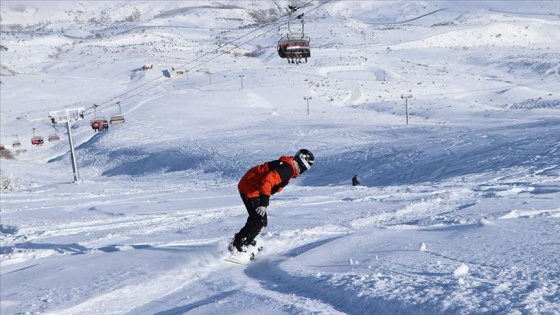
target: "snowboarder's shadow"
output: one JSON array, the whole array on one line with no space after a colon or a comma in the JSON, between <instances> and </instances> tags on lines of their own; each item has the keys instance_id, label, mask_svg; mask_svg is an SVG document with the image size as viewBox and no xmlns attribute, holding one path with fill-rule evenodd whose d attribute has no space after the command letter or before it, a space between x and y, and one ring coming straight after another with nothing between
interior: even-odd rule
<instances>
[{"instance_id":1,"label":"snowboarder's shadow","mask_svg":"<svg viewBox=\"0 0 560 315\"><path fill-rule=\"evenodd\" d=\"M343 236L338 236L330 238L322 240L321 240L311 243L306 244L302 246L295 248L287 252L284 256L291 258L295 257L313 249L321 246L325 244L329 243L342 237Z\"/></svg>"}]
</instances>

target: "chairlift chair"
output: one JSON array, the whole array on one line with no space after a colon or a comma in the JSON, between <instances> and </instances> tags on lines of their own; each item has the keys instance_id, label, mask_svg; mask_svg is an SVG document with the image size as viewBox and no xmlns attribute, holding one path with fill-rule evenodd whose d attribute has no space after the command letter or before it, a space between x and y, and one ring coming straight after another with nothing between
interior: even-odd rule
<instances>
[{"instance_id":1,"label":"chairlift chair","mask_svg":"<svg viewBox=\"0 0 560 315\"><path fill-rule=\"evenodd\" d=\"M291 34L284 37L279 40L277 47L278 53L280 57L288 59L288 63L300 63L302 59L307 63L307 59L311 56L309 47L310 39L304 36Z\"/></svg>"},{"instance_id":2,"label":"chairlift chair","mask_svg":"<svg viewBox=\"0 0 560 315\"><path fill-rule=\"evenodd\" d=\"M31 139L31 144L33 145L42 146L44 144L44 140L43 137L35 135L35 128L33 128L33 137Z\"/></svg>"},{"instance_id":3,"label":"chairlift chair","mask_svg":"<svg viewBox=\"0 0 560 315\"><path fill-rule=\"evenodd\" d=\"M17 135L14 136L16 136L16 140L12 143L12 147L16 148L21 146L21 141L20 143L19 139Z\"/></svg>"},{"instance_id":4,"label":"chairlift chair","mask_svg":"<svg viewBox=\"0 0 560 315\"><path fill-rule=\"evenodd\" d=\"M109 123L107 119L103 117L97 117L96 112L96 110L99 105L93 104L94 110L94 117L90 122L90 124L92 128L95 132L103 131L107 131L109 127Z\"/></svg>"},{"instance_id":5,"label":"chairlift chair","mask_svg":"<svg viewBox=\"0 0 560 315\"><path fill-rule=\"evenodd\" d=\"M123 123L125 122L125 119L123 115L119 114L116 114L111 116L109 121L111 125L112 124L116 124Z\"/></svg>"},{"instance_id":6,"label":"chairlift chair","mask_svg":"<svg viewBox=\"0 0 560 315\"><path fill-rule=\"evenodd\" d=\"M57 131L54 125L54 123L53 122L53 127L55 131L55 133L54 134L50 134L48 137L48 141L51 142L59 141L60 139L60 138L57 133ZM53 117L52 119L56 121Z\"/></svg>"},{"instance_id":7,"label":"chairlift chair","mask_svg":"<svg viewBox=\"0 0 560 315\"><path fill-rule=\"evenodd\" d=\"M303 13L296 18L301 20L302 26L301 33L293 33L290 28L291 12L296 11L292 6L291 10L290 15L288 22L288 34L279 40L277 46L277 50L280 57L287 59L289 63L295 63L299 64L303 59L305 63L311 55L310 50L310 37L305 36L304 29L304 24Z\"/></svg>"},{"instance_id":8,"label":"chairlift chair","mask_svg":"<svg viewBox=\"0 0 560 315\"><path fill-rule=\"evenodd\" d=\"M123 123L125 122L125 118L121 111L121 108L120 101L116 103L119 107L119 113L117 114L112 115L109 120L110 124L118 124Z\"/></svg>"},{"instance_id":9,"label":"chairlift chair","mask_svg":"<svg viewBox=\"0 0 560 315\"><path fill-rule=\"evenodd\" d=\"M43 137L39 136L34 136L33 138L32 136L31 143L33 145L42 146L44 143Z\"/></svg>"},{"instance_id":10,"label":"chairlift chair","mask_svg":"<svg viewBox=\"0 0 560 315\"><path fill-rule=\"evenodd\" d=\"M103 131L107 131L109 127L109 122L104 118L95 118L90 121L90 124L92 128L96 132Z\"/></svg>"}]
</instances>

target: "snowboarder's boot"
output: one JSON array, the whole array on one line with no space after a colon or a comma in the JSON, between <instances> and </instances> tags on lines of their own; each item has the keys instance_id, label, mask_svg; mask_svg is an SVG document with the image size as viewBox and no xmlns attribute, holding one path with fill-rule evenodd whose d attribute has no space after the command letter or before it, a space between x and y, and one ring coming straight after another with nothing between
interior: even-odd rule
<instances>
[{"instance_id":1,"label":"snowboarder's boot","mask_svg":"<svg viewBox=\"0 0 560 315\"><path fill-rule=\"evenodd\" d=\"M238 240L237 238L237 234L235 234L233 238L228 247L229 251L234 252L235 250L239 252L246 252L246 247L244 244L244 239Z\"/></svg>"}]
</instances>

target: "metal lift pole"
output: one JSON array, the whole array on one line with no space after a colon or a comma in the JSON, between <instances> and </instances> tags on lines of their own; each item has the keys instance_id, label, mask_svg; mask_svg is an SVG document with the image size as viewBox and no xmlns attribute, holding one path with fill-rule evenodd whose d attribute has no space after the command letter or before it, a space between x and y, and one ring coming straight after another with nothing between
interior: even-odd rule
<instances>
[{"instance_id":1,"label":"metal lift pole","mask_svg":"<svg viewBox=\"0 0 560 315\"><path fill-rule=\"evenodd\" d=\"M71 130L70 122L73 121L84 119L85 108L77 108L75 109L67 109L59 111L49 113L49 117L54 124L62 122L66 122L66 126L70 148L74 183L79 183L80 178L79 173L74 146Z\"/></svg>"},{"instance_id":2,"label":"metal lift pole","mask_svg":"<svg viewBox=\"0 0 560 315\"><path fill-rule=\"evenodd\" d=\"M74 183L78 183L80 178L79 173L76 157L75 153L73 140L71 132L70 121L71 120L67 119L66 124L67 132L69 141L71 156L73 173Z\"/></svg>"}]
</instances>

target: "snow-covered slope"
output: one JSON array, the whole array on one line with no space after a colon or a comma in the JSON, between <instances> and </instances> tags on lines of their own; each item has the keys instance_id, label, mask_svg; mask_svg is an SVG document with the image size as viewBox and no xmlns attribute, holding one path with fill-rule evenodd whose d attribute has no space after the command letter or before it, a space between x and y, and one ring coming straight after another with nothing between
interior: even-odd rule
<instances>
[{"instance_id":1,"label":"snow-covered slope","mask_svg":"<svg viewBox=\"0 0 560 315\"><path fill-rule=\"evenodd\" d=\"M557 87L560 81L560 1L443 1L274 1L1 1L1 143L17 156L14 160L1 159L2 183L0 237L0 314L428 314L551 314L560 313L559 268L560 210L560 99ZM259 239L266 249L249 266L236 266L223 261L230 238L243 226L247 216L236 187L238 179L253 165L293 153L300 148L309 148L317 157L313 168L270 199L269 224ZM305 33L311 37L312 56L307 63L295 65L277 57L276 42L286 31L285 7L305 5ZM65 125L51 126L48 111L86 107L86 119L71 123L81 181L74 184ZM94 133L88 123L95 116L108 117L119 112L118 101L127 123L111 126L108 132ZM56 132L62 140L35 147L29 141L34 134L45 137ZM187 74L166 78L162 70L183 69ZM362 185L352 188L349 180L357 173ZM139 69L150 62L154 67L146 72ZM11 147L18 138L22 147Z\"/></svg>"}]
</instances>

